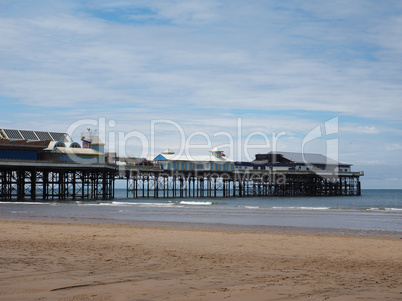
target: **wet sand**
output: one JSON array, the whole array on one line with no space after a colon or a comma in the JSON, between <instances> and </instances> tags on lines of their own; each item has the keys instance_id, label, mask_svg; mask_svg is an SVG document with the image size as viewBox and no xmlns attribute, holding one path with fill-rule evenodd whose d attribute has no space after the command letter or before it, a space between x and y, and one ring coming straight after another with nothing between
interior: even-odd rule
<instances>
[{"instance_id":1,"label":"wet sand","mask_svg":"<svg viewBox=\"0 0 402 301\"><path fill-rule=\"evenodd\" d=\"M402 300L402 239L398 237L308 234L236 230L162 227L109 224L6 220L0 220L0 300L226 300Z\"/></svg>"}]
</instances>

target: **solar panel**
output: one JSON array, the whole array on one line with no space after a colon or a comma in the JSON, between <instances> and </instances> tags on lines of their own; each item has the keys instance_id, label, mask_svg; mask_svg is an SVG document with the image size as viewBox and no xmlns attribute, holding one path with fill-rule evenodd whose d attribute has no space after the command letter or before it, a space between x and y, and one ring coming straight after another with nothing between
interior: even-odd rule
<instances>
[{"instance_id":1,"label":"solar panel","mask_svg":"<svg viewBox=\"0 0 402 301\"><path fill-rule=\"evenodd\" d=\"M65 135L64 133L60 133L50 132L50 134L54 140L55 141L65 141Z\"/></svg>"},{"instance_id":2,"label":"solar panel","mask_svg":"<svg viewBox=\"0 0 402 301\"><path fill-rule=\"evenodd\" d=\"M36 141L40 140L38 138L33 131L21 130L20 131L20 132L25 140L32 140Z\"/></svg>"},{"instance_id":3,"label":"solar panel","mask_svg":"<svg viewBox=\"0 0 402 301\"><path fill-rule=\"evenodd\" d=\"M41 141L48 140L53 140L53 139L48 132L43 132L35 131L36 135L38 136Z\"/></svg>"},{"instance_id":4,"label":"solar panel","mask_svg":"<svg viewBox=\"0 0 402 301\"><path fill-rule=\"evenodd\" d=\"M11 139L15 139L22 140L24 139L21 135L18 130L6 129L4 129L4 131L10 140Z\"/></svg>"},{"instance_id":5,"label":"solar panel","mask_svg":"<svg viewBox=\"0 0 402 301\"><path fill-rule=\"evenodd\" d=\"M0 138L14 140L19 140L42 141L48 141L46 140L55 141L61 141L66 142L67 138L65 133L53 132L34 131L26 130L4 129L0 129Z\"/></svg>"}]
</instances>

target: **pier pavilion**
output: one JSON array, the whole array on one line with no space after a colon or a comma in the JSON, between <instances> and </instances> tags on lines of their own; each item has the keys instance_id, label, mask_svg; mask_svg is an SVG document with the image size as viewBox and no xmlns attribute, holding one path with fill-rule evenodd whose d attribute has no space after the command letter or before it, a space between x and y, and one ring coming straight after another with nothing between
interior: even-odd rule
<instances>
[{"instance_id":1,"label":"pier pavilion","mask_svg":"<svg viewBox=\"0 0 402 301\"><path fill-rule=\"evenodd\" d=\"M208 155L199 155L195 156L191 155L178 155L170 149L167 149L153 159L156 162L160 165L163 170L179 171L229 171L233 172L235 167L234 161L226 157L223 151L216 147L210 151Z\"/></svg>"}]
</instances>

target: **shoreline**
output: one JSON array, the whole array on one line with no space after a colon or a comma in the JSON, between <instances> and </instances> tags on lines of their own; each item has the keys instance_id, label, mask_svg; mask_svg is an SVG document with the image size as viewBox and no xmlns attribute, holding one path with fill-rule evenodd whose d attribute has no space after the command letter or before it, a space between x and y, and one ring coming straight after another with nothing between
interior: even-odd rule
<instances>
[{"instance_id":1,"label":"shoreline","mask_svg":"<svg viewBox=\"0 0 402 301\"><path fill-rule=\"evenodd\" d=\"M402 300L401 279L402 264L400 259L401 237L277 232L230 229L215 229L98 223L0 219L1 261L0 294L8 300L131 300L135 299L150 300L221 300L227 298L231 300L291 300L320 299L333 300L382 299Z\"/></svg>"},{"instance_id":2,"label":"shoreline","mask_svg":"<svg viewBox=\"0 0 402 301\"><path fill-rule=\"evenodd\" d=\"M55 200L43 202L11 202L1 203L1 218L78 222L164 226L218 229L226 229L304 233L320 233L354 235L369 235L402 237L401 208L400 200L402 191L392 192L381 190L377 193L371 192L360 198L351 197L311 198L262 198L258 197L244 198L225 198L216 202L210 199L192 198L160 199L128 199L122 196L118 201L59 201Z\"/></svg>"},{"instance_id":3,"label":"shoreline","mask_svg":"<svg viewBox=\"0 0 402 301\"><path fill-rule=\"evenodd\" d=\"M102 218L81 218L54 216L50 217L46 216L28 216L5 215L0 216L0 220L11 220L47 222L78 223L103 224L135 226L148 226L182 228L196 229L225 230L251 231L266 232L290 233L303 234L318 234L341 235L372 236L397 237L402 237L402 231L378 230L351 229L343 228L304 227L284 226L249 225L242 225L218 223L184 222L160 221L138 220L122 220Z\"/></svg>"}]
</instances>

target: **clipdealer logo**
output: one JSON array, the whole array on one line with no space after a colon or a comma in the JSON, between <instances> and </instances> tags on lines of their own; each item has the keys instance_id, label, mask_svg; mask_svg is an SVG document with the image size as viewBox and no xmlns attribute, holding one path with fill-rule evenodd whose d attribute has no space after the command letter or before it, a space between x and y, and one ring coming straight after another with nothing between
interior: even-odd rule
<instances>
[{"instance_id":1,"label":"clipdealer logo","mask_svg":"<svg viewBox=\"0 0 402 301\"><path fill-rule=\"evenodd\" d=\"M279 139L287 137L287 132L283 131L277 133L273 131L270 135L261 131L255 131L245 134L245 130L243 127L242 118L237 118L236 123L236 133L234 134L228 131L217 131L211 134L204 131L195 131L187 134L183 126L176 121L165 119L150 120L149 128L149 132L145 133L137 130L133 130L128 132L116 130L117 124L115 120L107 120L104 116L97 119L87 119L77 120L68 127L67 132L71 137L81 137L81 132L89 127L97 129L97 134L102 141L106 143L106 149L115 151L119 157L125 158L130 157L128 153L134 151L129 142L137 139L136 158L147 158L151 160L159 154L155 150L160 147L157 138L168 127L173 128L176 132L171 134L179 144L173 159L178 158L184 155L190 160L197 158L191 154L191 150L196 149L210 151L215 144L213 140L226 139L227 143L217 145L218 148L223 148L227 150L226 156L238 162L245 161L249 162L254 160L252 151L260 149L264 152L277 152ZM325 155L326 161L323 165L328 165L338 160L339 144L337 133L339 133L339 122L338 117L334 117L315 127L305 135L301 141L301 154L304 162L308 169L314 171L319 170L313 163L307 154L306 149L308 145L318 141L321 145L325 143ZM202 144L193 144L193 140L201 137L205 142ZM263 144L252 144L251 142L257 138L264 142ZM77 162L77 156L71 155L70 160ZM334 170L331 177L338 171Z\"/></svg>"}]
</instances>

